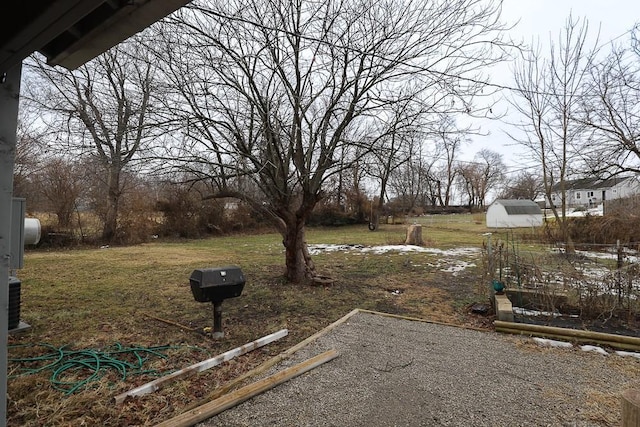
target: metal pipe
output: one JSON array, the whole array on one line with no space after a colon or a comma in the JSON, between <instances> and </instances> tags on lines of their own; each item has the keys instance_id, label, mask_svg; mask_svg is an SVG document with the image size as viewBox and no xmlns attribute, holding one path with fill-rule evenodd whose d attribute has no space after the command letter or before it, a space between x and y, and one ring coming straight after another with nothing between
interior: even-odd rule
<instances>
[{"instance_id":1,"label":"metal pipe","mask_svg":"<svg viewBox=\"0 0 640 427\"><path fill-rule=\"evenodd\" d=\"M222 329L222 301L214 301L213 303L214 325L213 324L212 338L216 339L220 339L224 337L224 333Z\"/></svg>"}]
</instances>

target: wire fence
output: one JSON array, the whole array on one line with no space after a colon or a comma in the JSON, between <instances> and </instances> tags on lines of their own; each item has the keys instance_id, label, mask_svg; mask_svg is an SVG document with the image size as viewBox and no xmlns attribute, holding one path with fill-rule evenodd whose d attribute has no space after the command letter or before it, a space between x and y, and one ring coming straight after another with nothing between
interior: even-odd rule
<instances>
[{"instance_id":1,"label":"wire fence","mask_svg":"<svg viewBox=\"0 0 640 427\"><path fill-rule=\"evenodd\" d=\"M594 244L569 249L566 245L558 244L542 247L523 243L509 235L505 240L488 237L483 244L483 261L486 277L485 284L495 280L501 282L510 294L514 306L542 312L548 317L573 316L585 321L616 322L634 326L640 321L640 255L638 242L608 244Z\"/></svg>"}]
</instances>

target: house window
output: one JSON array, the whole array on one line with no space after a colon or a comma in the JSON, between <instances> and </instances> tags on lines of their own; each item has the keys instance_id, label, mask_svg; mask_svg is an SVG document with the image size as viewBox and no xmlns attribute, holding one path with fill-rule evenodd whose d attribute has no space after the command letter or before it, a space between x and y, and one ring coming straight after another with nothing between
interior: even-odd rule
<instances>
[{"instance_id":1,"label":"house window","mask_svg":"<svg viewBox=\"0 0 640 427\"><path fill-rule=\"evenodd\" d=\"M588 197L592 197L594 196L594 192L592 191L588 192L587 195Z\"/></svg>"},{"instance_id":2,"label":"house window","mask_svg":"<svg viewBox=\"0 0 640 427\"><path fill-rule=\"evenodd\" d=\"M577 199L581 199L581 194L580 192L576 192L575 194L575 198Z\"/></svg>"}]
</instances>

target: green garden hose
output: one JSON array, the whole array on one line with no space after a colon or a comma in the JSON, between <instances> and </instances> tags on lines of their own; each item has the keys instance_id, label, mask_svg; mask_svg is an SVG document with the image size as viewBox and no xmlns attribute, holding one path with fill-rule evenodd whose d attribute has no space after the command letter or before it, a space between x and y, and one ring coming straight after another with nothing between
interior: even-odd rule
<instances>
[{"instance_id":1,"label":"green garden hose","mask_svg":"<svg viewBox=\"0 0 640 427\"><path fill-rule=\"evenodd\" d=\"M108 372L116 372L123 381L130 375L139 375L144 374L156 376L166 374L154 369L145 369L145 363L154 357L164 359L169 358L162 351L178 348L174 346L135 347L123 347L119 342L109 348L101 350L92 349L76 350L67 349L67 346L57 347L45 343L8 346L8 350L29 347L41 347L46 350L38 356L18 358L9 358L8 362L15 365L16 374L8 377L11 378L35 374L45 371L51 371L50 381L55 389L62 391L67 395L71 394L98 380Z\"/></svg>"}]
</instances>

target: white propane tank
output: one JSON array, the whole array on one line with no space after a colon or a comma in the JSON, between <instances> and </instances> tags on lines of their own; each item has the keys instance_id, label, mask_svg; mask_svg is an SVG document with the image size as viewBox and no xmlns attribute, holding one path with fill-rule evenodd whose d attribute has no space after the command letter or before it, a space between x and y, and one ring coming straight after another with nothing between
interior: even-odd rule
<instances>
[{"instance_id":1,"label":"white propane tank","mask_svg":"<svg viewBox=\"0 0 640 427\"><path fill-rule=\"evenodd\" d=\"M36 218L24 218L24 245L35 245L39 243L41 236L41 226L40 221Z\"/></svg>"}]
</instances>

